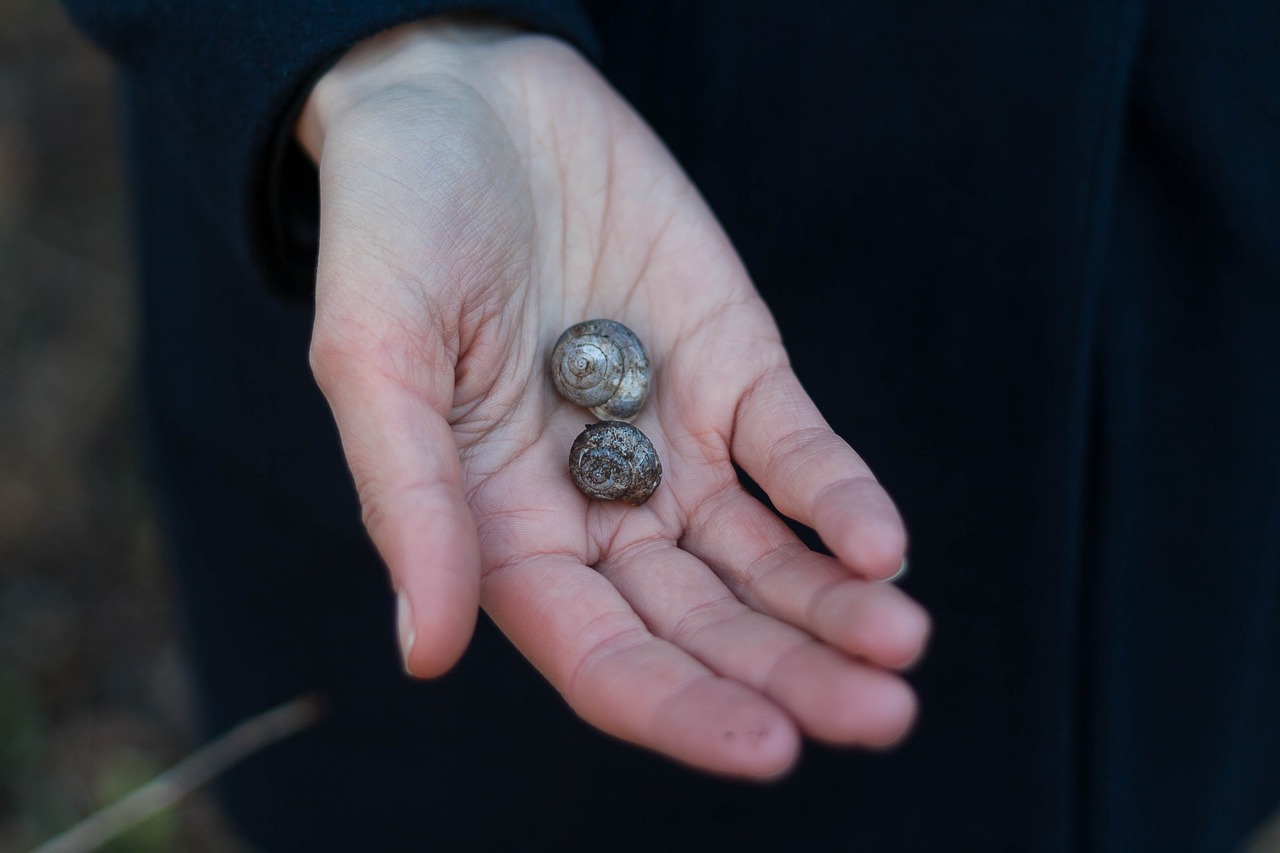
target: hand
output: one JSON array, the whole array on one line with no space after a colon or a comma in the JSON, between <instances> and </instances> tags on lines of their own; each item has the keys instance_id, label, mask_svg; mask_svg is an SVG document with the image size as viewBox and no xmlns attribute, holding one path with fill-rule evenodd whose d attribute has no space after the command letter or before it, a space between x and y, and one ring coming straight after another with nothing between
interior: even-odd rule
<instances>
[{"instance_id":1,"label":"hand","mask_svg":"<svg viewBox=\"0 0 1280 853\"><path fill-rule=\"evenodd\" d=\"M653 133L574 51L551 38L442 23L399 28L358 46L318 84L299 123L299 137L320 165L322 218L312 366L336 418L370 532L402 595L402 636L408 670L422 677L445 672L471 637L478 603L584 719L605 731L710 771L766 777L787 770L798 754L800 733L834 744L891 744L914 719L915 696L895 673L920 655L928 628L924 611L892 585L872 582L893 575L904 556L905 534L894 505L858 456L830 430L796 380L771 318L709 210ZM563 328L597 316L624 322L646 342L657 378L637 423L660 452L665 480L643 507L588 501L566 474L568 449L591 415L557 397L546 374L549 349ZM780 511L816 529L836 558L809 552L771 512L743 491L732 468L735 461L763 487Z\"/></svg>"}]
</instances>

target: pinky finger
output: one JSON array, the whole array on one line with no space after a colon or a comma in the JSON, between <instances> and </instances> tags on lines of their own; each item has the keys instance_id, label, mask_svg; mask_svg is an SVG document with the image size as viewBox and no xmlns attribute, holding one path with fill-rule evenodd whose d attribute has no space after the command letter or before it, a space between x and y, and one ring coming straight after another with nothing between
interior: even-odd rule
<instances>
[{"instance_id":1,"label":"pinky finger","mask_svg":"<svg viewBox=\"0 0 1280 853\"><path fill-rule=\"evenodd\" d=\"M898 510L863 460L829 427L790 369L782 366L760 376L739 404L732 439L732 456L765 491L780 512L815 529L843 565L868 578L887 579L901 568L906 545L905 530Z\"/></svg>"}]
</instances>

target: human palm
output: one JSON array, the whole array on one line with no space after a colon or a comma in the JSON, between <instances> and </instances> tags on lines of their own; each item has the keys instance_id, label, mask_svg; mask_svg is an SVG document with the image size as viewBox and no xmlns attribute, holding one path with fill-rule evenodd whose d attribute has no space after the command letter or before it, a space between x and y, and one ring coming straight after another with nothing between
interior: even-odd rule
<instances>
[{"instance_id":1,"label":"human palm","mask_svg":"<svg viewBox=\"0 0 1280 853\"><path fill-rule=\"evenodd\" d=\"M447 670L469 640L478 603L582 717L603 730L703 768L736 775L765 776L784 770L797 754L799 732L833 743L888 744L905 732L914 714L914 696L892 670L917 658L928 627L922 611L895 587L870 581L892 575L901 563L905 534L892 503L854 452L829 430L792 373L774 323L709 210L652 133L574 52L549 38L437 26L407 28L379 38L350 54L312 94L299 134L321 165L322 218L313 368L335 414L371 535L402 594L407 667L417 675ZM591 501L575 489L566 471L569 446L592 416L557 396L548 378L549 349L564 327L595 317L621 320L643 338L655 369L650 399L634 422L651 438L663 462L664 482L643 507ZM759 483L782 512L817 529L836 557L809 552L774 514L740 488L734 461Z\"/></svg>"}]
</instances>

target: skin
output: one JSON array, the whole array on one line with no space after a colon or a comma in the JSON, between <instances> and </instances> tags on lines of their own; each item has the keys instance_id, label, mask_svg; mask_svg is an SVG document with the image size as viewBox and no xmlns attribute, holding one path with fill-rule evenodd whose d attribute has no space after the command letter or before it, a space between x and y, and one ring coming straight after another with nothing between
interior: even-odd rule
<instances>
[{"instance_id":1,"label":"skin","mask_svg":"<svg viewBox=\"0 0 1280 853\"><path fill-rule=\"evenodd\" d=\"M889 496L854 451L831 431L793 374L775 324L710 210L654 134L579 55L557 40L467 22L400 27L361 44L319 82L296 130L320 168L322 212L312 367L336 417L368 529L401 595L400 633L408 672L426 678L446 672L468 644L479 605L589 724L707 771L749 778L775 777L793 765L804 736L841 745L888 745L903 737L915 717L916 697L898 674L923 652L929 618L887 579L902 565L906 532ZM567 451L591 415L556 396L547 375L547 355L562 329L588 318L613 318L635 329L648 348L657 375L647 407L635 421L658 449L665 473L660 489L643 507L588 501L567 475ZM771 512L741 489L731 463L746 469L783 513L816 529L836 557L809 552Z\"/></svg>"}]
</instances>

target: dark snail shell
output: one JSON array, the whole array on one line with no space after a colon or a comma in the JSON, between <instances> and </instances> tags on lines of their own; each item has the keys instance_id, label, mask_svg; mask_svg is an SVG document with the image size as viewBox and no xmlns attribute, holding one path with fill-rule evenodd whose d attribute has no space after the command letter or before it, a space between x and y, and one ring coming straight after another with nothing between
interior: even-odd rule
<instances>
[{"instance_id":1,"label":"dark snail shell","mask_svg":"<svg viewBox=\"0 0 1280 853\"><path fill-rule=\"evenodd\" d=\"M651 368L645 349L633 331L616 321L597 319L576 324L564 332L555 345L550 364L553 381L558 391L568 400L589 409L601 420L629 420L639 412L648 394Z\"/></svg>"},{"instance_id":2,"label":"dark snail shell","mask_svg":"<svg viewBox=\"0 0 1280 853\"><path fill-rule=\"evenodd\" d=\"M573 444L570 454L570 472L579 489L594 499L623 501L637 505L643 504L655 491L661 480L662 468L654 446L643 432L627 423L615 421L604 421L586 427Z\"/></svg>"}]
</instances>

